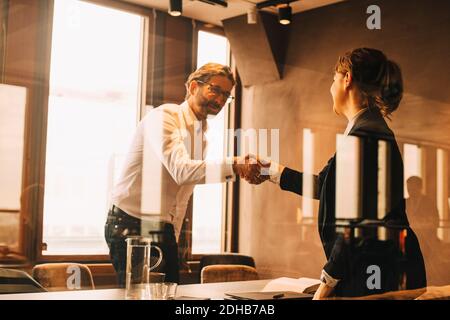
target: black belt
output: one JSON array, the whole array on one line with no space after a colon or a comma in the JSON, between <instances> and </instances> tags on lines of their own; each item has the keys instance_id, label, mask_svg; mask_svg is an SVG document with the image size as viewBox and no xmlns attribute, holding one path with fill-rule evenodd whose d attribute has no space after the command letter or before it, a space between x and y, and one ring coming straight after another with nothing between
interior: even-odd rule
<instances>
[{"instance_id":1,"label":"black belt","mask_svg":"<svg viewBox=\"0 0 450 320\"><path fill-rule=\"evenodd\" d=\"M159 237L163 236L174 235L174 227L171 223L163 221L157 221L145 220L131 216L117 206L113 205L110 211L108 216L107 223L130 224L141 227L141 230L144 225L144 230L149 230L147 234L141 236L146 236L155 237L155 241L160 240Z\"/></svg>"},{"instance_id":2,"label":"black belt","mask_svg":"<svg viewBox=\"0 0 450 320\"><path fill-rule=\"evenodd\" d=\"M141 219L132 216L128 214L116 206L113 205L108 214L107 221L107 223L111 223L128 224L141 224Z\"/></svg>"}]
</instances>

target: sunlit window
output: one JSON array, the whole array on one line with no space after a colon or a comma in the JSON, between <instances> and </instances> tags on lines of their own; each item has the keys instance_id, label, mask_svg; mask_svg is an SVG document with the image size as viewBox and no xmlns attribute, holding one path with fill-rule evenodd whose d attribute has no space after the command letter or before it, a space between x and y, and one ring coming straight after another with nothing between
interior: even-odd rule
<instances>
[{"instance_id":1,"label":"sunlit window","mask_svg":"<svg viewBox=\"0 0 450 320\"><path fill-rule=\"evenodd\" d=\"M0 185L0 261L10 251L19 251L19 234L20 212L21 206L20 199L22 192L22 176L24 136L25 111L26 101L26 88L0 84L0 175L2 182Z\"/></svg>"},{"instance_id":2,"label":"sunlit window","mask_svg":"<svg viewBox=\"0 0 450 320\"><path fill-rule=\"evenodd\" d=\"M71 254L106 254L108 250L104 238L104 225L109 204L109 193L120 168L120 162L137 123L139 106L142 32L143 17L81 1L69 0L55 0L54 10L51 59L50 84L46 153L44 208L43 249L44 255Z\"/></svg>"},{"instance_id":3,"label":"sunlit window","mask_svg":"<svg viewBox=\"0 0 450 320\"><path fill-rule=\"evenodd\" d=\"M193 197L192 247L192 253L196 254L220 252L221 248L221 240L222 220L225 197L224 198L225 184L223 183L216 184L196 185ZM198 36L198 47L197 66L199 67L209 62L214 62L228 65L228 43L225 37L203 31L199 31ZM225 154L225 128L227 128L228 106L223 109L214 119L208 120L209 127L207 132L208 148L207 159L216 159L223 158Z\"/></svg>"},{"instance_id":4,"label":"sunlit window","mask_svg":"<svg viewBox=\"0 0 450 320\"><path fill-rule=\"evenodd\" d=\"M412 144L404 144L403 152L404 164L404 177L405 183L404 190L405 198L409 197L406 184L406 180L412 176L422 177L422 154L421 149L419 146Z\"/></svg>"}]
</instances>

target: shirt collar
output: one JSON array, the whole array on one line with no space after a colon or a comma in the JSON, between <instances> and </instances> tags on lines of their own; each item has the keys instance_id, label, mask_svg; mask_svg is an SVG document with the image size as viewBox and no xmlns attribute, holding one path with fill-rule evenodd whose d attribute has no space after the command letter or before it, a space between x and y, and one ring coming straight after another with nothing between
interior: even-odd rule
<instances>
[{"instance_id":1,"label":"shirt collar","mask_svg":"<svg viewBox=\"0 0 450 320\"><path fill-rule=\"evenodd\" d=\"M357 112L354 116L348 123L347 127L344 133L345 136L347 136L350 132L354 125L356 121L368 108L366 107Z\"/></svg>"},{"instance_id":2,"label":"shirt collar","mask_svg":"<svg viewBox=\"0 0 450 320\"><path fill-rule=\"evenodd\" d=\"M186 121L187 126L194 126L195 130L199 132L201 128L202 129L204 133L206 131L208 127L207 122L206 120L198 120L196 116L190 107L187 101L184 101L181 105L182 111Z\"/></svg>"}]
</instances>

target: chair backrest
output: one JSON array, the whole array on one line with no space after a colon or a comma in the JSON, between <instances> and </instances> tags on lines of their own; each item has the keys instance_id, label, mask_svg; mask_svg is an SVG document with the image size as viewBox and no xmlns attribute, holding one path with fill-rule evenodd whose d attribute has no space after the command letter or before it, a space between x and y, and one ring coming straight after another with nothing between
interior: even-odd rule
<instances>
[{"instance_id":1,"label":"chair backrest","mask_svg":"<svg viewBox=\"0 0 450 320\"><path fill-rule=\"evenodd\" d=\"M200 263L200 269L208 265L221 264L234 264L245 265L255 267L254 259L250 256L234 253L226 253L222 254L213 254L205 255L201 258Z\"/></svg>"},{"instance_id":2,"label":"chair backrest","mask_svg":"<svg viewBox=\"0 0 450 320\"><path fill-rule=\"evenodd\" d=\"M236 281L258 280L259 278L258 274L255 268L250 266L244 265L210 265L205 267L201 271L201 283L225 282Z\"/></svg>"},{"instance_id":3,"label":"chair backrest","mask_svg":"<svg viewBox=\"0 0 450 320\"><path fill-rule=\"evenodd\" d=\"M86 265L77 263L47 263L36 265L33 269L32 274L34 279L35 279L44 287L49 291L57 291L78 290L95 289L93 278L90 270Z\"/></svg>"},{"instance_id":4,"label":"chair backrest","mask_svg":"<svg viewBox=\"0 0 450 320\"><path fill-rule=\"evenodd\" d=\"M249 266L255 268L255 263L254 259L250 256L234 253L225 253L223 254L213 254L205 255L201 258L199 267L200 273L204 267L211 265L244 265ZM201 283L201 279L200 280Z\"/></svg>"},{"instance_id":5,"label":"chair backrest","mask_svg":"<svg viewBox=\"0 0 450 320\"><path fill-rule=\"evenodd\" d=\"M45 289L36 281L29 275L25 272L20 270L0 268L0 294L25 293L46 292L47 290Z\"/></svg>"}]
</instances>

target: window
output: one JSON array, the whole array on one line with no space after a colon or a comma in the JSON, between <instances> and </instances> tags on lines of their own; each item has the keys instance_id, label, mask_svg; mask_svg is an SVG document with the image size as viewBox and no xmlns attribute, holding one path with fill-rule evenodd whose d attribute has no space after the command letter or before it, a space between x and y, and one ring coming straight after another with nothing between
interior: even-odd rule
<instances>
[{"instance_id":1,"label":"window","mask_svg":"<svg viewBox=\"0 0 450 320\"><path fill-rule=\"evenodd\" d=\"M119 170L121 161L139 117L140 97L140 77L143 36L143 18L137 15L75 0L55 0L54 11L50 75L50 90L48 114L43 230L43 255L107 254L108 250L104 238L104 225L108 208L109 193Z\"/></svg>"},{"instance_id":2,"label":"window","mask_svg":"<svg viewBox=\"0 0 450 320\"><path fill-rule=\"evenodd\" d=\"M193 200L192 241L192 254L216 253L221 252L222 228L222 221L225 199L225 183L198 185L194 189ZM229 51L227 39L222 36L202 31L198 32L198 47L197 66L199 67L209 62L214 62L229 65L229 59L228 55ZM208 148L207 159L214 159L223 158L226 153L226 138L225 131L228 127L228 109L231 105L225 107L214 119L208 120L209 127L207 132Z\"/></svg>"},{"instance_id":3,"label":"window","mask_svg":"<svg viewBox=\"0 0 450 320\"><path fill-rule=\"evenodd\" d=\"M22 189L22 166L24 139L25 105L26 103L26 88L0 84L0 175L2 179L0 186L0 260L7 259L10 252L19 252L19 246L20 200Z\"/></svg>"},{"instance_id":4,"label":"window","mask_svg":"<svg viewBox=\"0 0 450 320\"><path fill-rule=\"evenodd\" d=\"M403 148L404 158L404 174L405 186L404 188L405 198L408 198L409 196L406 183L407 179L413 176L422 177L422 154L421 149L418 145L410 144L405 143Z\"/></svg>"}]
</instances>

